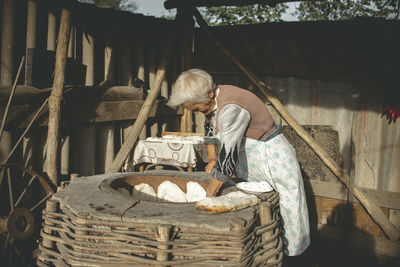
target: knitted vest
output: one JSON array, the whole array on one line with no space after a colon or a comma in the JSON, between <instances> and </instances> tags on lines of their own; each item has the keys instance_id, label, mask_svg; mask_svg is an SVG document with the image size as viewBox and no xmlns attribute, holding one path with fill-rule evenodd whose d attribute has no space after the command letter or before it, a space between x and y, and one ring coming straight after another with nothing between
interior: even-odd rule
<instances>
[{"instance_id":1,"label":"knitted vest","mask_svg":"<svg viewBox=\"0 0 400 267\"><path fill-rule=\"evenodd\" d=\"M220 90L217 99L218 110L216 115L218 119L219 113L225 105L230 104L235 104L245 109L249 112L251 117L248 128L246 132L245 136L257 140L259 140L271 133L274 129L275 123L271 115L267 109L264 103L255 95L249 91L234 86L228 85L217 85ZM216 132L218 132L218 122L216 128Z\"/></svg>"}]
</instances>

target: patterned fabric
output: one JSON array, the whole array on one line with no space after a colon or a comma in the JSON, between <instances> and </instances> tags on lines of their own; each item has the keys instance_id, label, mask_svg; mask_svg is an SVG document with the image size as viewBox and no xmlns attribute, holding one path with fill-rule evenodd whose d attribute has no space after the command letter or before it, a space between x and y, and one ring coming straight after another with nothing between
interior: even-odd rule
<instances>
[{"instance_id":1,"label":"patterned fabric","mask_svg":"<svg viewBox=\"0 0 400 267\"><path fill-rule=\"evenodd\" d=\"M285 245L284 251L286 255L293 256L301 254L309 246L310 242L308 211L306 203L303 181L300 169L294 149L282 134L279 135L268 141L264 142L248 138L244 138L242 142L239 154L239 162L237 176L248 181L267 181L280 195L280 206L283 228L283 238Z\"/></svg>"},{"instance_id":2,"label":"patterned fabric","mask_svg":"<svg viewBox=\"0 0 400 267\"><path fill-rule=\"evenodd\" d=\"M250 121L250 115L248 111L235 104L227 104L222 109L217 119L220 130L219 136L220 148L217 162L211 173L211 175L216 179L225 182L230 179L237 169L238 159L238 153L243 136L244 136Z\"/></svg>"},{"instance_id":3,"label":"patterned fabric","mask_svg":"<svg viewBox=\"0 0 400 267\"><path fill-rule=\"evenodd\" d=\"M147 140L140 140L135 148L132 165L134 166L141 163L152 163L184 167L185 168L190 167L194 168L198 162L207 162L207 152L204 146L204 144L197 139L186 137L184 141L180 140L173 140L161 138L156 138L152 137Z\"/></svg>"}]
</instances>

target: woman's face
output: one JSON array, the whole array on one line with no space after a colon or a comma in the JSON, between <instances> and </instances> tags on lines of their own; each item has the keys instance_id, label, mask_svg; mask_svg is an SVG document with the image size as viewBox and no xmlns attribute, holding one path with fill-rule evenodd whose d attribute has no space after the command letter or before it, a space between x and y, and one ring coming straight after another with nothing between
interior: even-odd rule
<instances>
[{"instance_id":1,"label":"woman's face","mask_svg":"<svg viewBox=\"0 0 400 267\"><path fill-rule=\"evenodd\" d=\"M213 109L214 106L211 105L211 101L208 103L197 103L185 102L184 105L185 108L192 111L196 114L199 112L206 114L204 115L210 114Z\"/></svg>"},{"instance_id":2,"label":"woman's face","mask_svg":"<svg viewBox=\"0 0 400 267\"><path fill-rule=\"evenodd\" d=\"M196 114L199 112L200 112L206 115L210 114L214 108L215 104L214 95L214 91L210 90L208 94L210 100L208 103L204 103L202 102L198 103L186 102L183 104L185 108L192 111Z\"/></svg>"}]
</instances>

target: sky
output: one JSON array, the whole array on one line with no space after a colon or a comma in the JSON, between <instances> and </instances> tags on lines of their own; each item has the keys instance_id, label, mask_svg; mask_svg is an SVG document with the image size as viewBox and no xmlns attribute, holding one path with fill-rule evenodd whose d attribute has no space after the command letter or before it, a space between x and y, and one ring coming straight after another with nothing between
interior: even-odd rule
<instances>
[{"instance_id":1,"label":"sky","mask_svg":"<svg viewBox=\"0 0 400 267\"><path fill-rule=\"evenodd\" d=\"M164 1L166 0L135 0L133 1L137 4L138 8L135 13L140 13L145 15L149 15L158 17L165 16L172 16L176 15L174 10L169 11L164 8Z\"/></svg>"}]
</instances>

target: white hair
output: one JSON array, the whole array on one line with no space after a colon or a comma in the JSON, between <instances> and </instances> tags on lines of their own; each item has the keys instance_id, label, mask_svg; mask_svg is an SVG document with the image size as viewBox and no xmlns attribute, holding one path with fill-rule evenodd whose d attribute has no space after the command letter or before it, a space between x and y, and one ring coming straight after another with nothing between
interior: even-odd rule
<instances>
[{"instance_id":1,"label":"white hair","mask_svg":"<svg viewBox=\"0 0 400 267\"><path fill-rule=\"evenodd\" d=\"M207 103L210 101L208 93L210 90L214 90L214 83L210 74L200 69L190 69L181 73L172 87L172 91L167 105L174 107L178 106L186 102L197 103Z\"/></svg>"}]
</instances>

